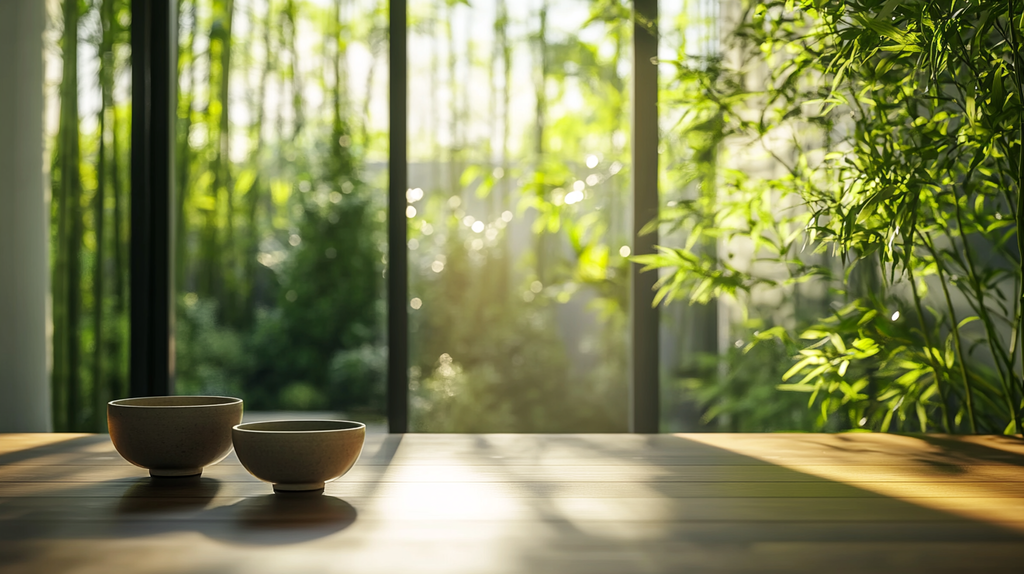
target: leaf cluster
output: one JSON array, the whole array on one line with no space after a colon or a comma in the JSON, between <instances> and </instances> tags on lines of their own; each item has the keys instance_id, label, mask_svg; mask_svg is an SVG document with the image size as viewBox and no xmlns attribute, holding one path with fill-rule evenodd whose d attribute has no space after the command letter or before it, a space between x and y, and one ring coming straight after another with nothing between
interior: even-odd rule
<instances>
[{"instance_id":1,"label":"leaf cluster","mask_svg":"<svg viewBox=\"0 0 1024 574\"><path fill-rule=\"evenodd\" d=\"M793 0L750 3L718 55L678 57L670 104L682 108L672 134L674 173L678 188L658 224L687 234L685 244L635 259L651 268L667 269L659 285L658 300L730 301L748 317L760 302L775 298L803 310L772 318L775 338L797 346L779 390L807 392L820 424L837 417L849 428L1019 432L1022 394L1019 351L1021 267L1019 244L1022 98L1020 39L1024 4L1013 0L986 2Z\"/></svg>"}]
</instances>

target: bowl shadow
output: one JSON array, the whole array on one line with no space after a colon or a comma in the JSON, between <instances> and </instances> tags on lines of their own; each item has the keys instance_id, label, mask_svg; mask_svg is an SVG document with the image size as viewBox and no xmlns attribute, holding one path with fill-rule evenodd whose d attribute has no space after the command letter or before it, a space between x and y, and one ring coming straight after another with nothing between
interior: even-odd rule
<instances>
[{"instance_id":1,"label":"bowl shadow","mask_svg":"<svg viewBox=\"0 0 1024 574\"><path fill-rule=\"evenodd\" d=\"M200 476L179 477L181 478L153 477L138 480L129 486L122 495L115 509L116 514L133 514L187 511L200 511L208 506L220 490L221 484L219 480Z\"/></svg>"},{"instance_id":2,"label":"bowl shadow","mask_svg":"<svg viewBox=\"0 0 1024 574\"><path fill-rule=\"evenodd\" d=\"M253 498L247 498L232 505L217 508L204 513L204 522L208 522L211 527L204 529L204 534L212 538L235 543L267 545L272 544L289 544L308 541L330 535L349 527L356 521L358 512L351 504L337 497L324 495L319 492L302 493L276 493ZM215 523L225 527L212 527Z\"/></svg>"}]
</instances>

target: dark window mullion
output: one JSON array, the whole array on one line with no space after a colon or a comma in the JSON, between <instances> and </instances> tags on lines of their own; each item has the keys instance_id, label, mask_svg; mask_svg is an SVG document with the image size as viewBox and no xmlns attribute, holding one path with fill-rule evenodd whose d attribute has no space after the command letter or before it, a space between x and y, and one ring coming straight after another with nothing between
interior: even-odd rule
<instances>
[{"instance_id":1,"label":"dark window mullion","mask_svg":"<svg viewBox=\"0 0 1024 574\"><path fill-rule=\"evenodd\" d=\"M654 254L658 236L657 231L641 236L640 231L644 226L658 217L658 68L656 64L658 42L656 25L658 10L657 0L634 0L634 48L633 69L634 77L632 125L632 215L633 255ZM659 429L659 312L653 306L654 290L657 274L653 272L640 273L641 266L634 263L631 267L630 293L631 357L630 402L630 431L638 433L657 433Z\"/></svg>"},{"instance_id":2,"label":"dark window mullion","mask_svg":"<svg viewBox=\"0 0 1024 574\"><path fill-rule=\"evenodd\" d=\"M175 55L176 5L169 0L137 0L132 2L131 48L132 88L130 259L130 391L131 396L164 395L173 393L173 320L171 264L171 231L172 155Z\"/></svg>"},{"instance_id":3,"label":"dark window mullion","mask_svg":"<svg viewBox=\"0 0 1024 574\"><path fill-rule=\"evenodd\" d=\"M408 269L406 204L407 171L407 0L392 0L390 4L389 121L389 166L387 296L388 330L388 424L390 433L404 433L408 431Z\"/></svg>"}]
</instances>

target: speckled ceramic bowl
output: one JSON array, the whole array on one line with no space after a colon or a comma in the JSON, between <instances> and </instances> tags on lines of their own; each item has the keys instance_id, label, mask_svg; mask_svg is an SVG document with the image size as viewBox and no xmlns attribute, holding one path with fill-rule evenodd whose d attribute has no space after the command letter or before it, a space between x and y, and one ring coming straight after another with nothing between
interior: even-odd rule
<instances>
[{"instance_id":1,"label":"speckled ceramic bowl","mask_svg":"<svg viewBox=\"0 0 1024 574\"><path fill-rule=\"evenodd\" d=\"M118 453L130 463L149 470L152 476L192 476L201 474L204 467L217 463L226 457L232 449L231 428L241 421L243 407L241 399L215 396L158 396L121 399L109 402L107 409L108 427L111 439Z\"/></svg>"},{"instance_id":2,"label":"speckled ceramic bowl","mask_svg":"<svg viewBox=\"0 0 1024 574\"><path fill-rule=\"evenodd\" d=\"M257 478L272 483L275 491L313 491L323 489L326 482L339 478L350 470L360 456L365 436L365 425L359 422L327 420L295 420L244 423L233 427L232 438L236 453L242 465Z\"/></svg>"}]
</instances>

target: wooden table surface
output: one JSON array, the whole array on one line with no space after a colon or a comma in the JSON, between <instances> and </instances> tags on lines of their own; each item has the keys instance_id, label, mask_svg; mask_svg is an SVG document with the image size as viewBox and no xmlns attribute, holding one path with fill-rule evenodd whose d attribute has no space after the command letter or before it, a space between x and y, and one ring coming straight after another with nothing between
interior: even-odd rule
<instances>
[{"instance_id":1,"label":"wooden table surface","mask_svg":"<svg viewBox=\"0 0 1024 574\"><path fill-rule=\"evenodd\" d=\"M53 573L313 573L437 573L855 572L1024 572L1024 441L1011 437L898 436L873 434L679 435L369 435L357 467L318 495L274 496L270 486L249 476L233 456L206 470L201 479L153 481L118 456L106 435L0 435L0 572Z\"/></svg>"}]
</instances>

